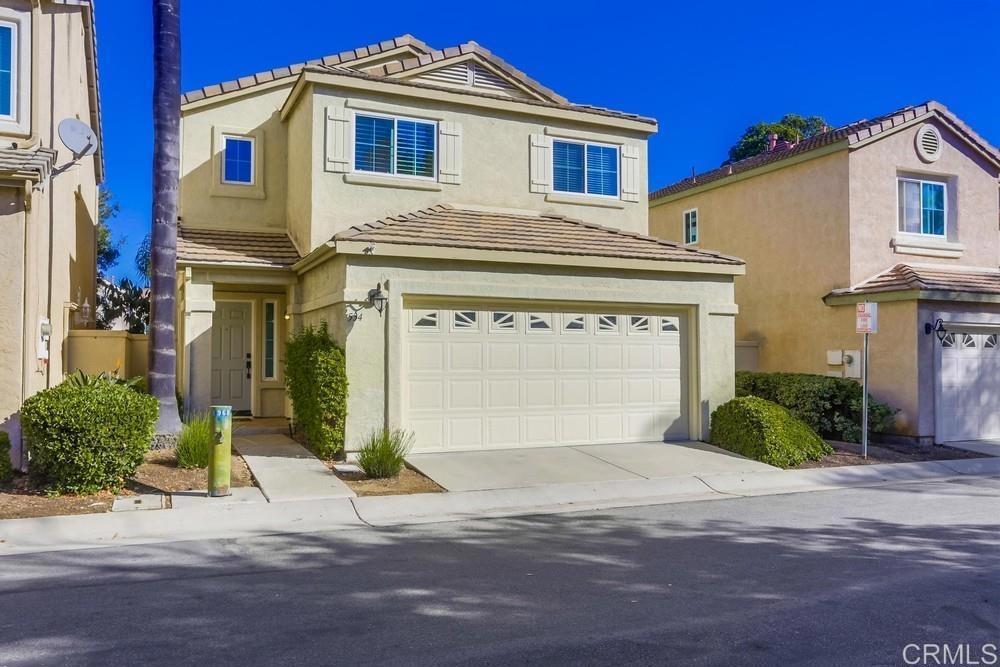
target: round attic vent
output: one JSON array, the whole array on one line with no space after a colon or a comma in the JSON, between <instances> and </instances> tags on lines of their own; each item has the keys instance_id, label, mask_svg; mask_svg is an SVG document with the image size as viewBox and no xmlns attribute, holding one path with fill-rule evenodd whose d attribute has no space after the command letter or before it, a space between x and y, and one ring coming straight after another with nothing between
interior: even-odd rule
<instances>
[{"instance_id":1,"label":"round attic vent","mask_svg":"<svg viewBox=\"0 0 1000 667\"><path fill-rule=\"evenodd\" d=\"M924 124L918 131L915 138L916 150L921 159L927 162L934 162L940 157L942 144L942 139L940 133L937 128L928 124Z\"/></svg>"}]
</instances>

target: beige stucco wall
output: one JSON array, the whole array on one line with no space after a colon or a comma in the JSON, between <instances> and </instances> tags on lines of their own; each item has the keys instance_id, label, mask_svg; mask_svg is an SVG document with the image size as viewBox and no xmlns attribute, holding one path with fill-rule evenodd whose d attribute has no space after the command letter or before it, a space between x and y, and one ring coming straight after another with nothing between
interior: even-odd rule
<instances>
[{"instance_id":1,"label":"beige stucco wall","mask_svg":"<svg viewBox=\"0 0 1000 667\"><path fill-rule=\"evenodd\" d=\"M284 231L286 218L287 150L286 125L280 121L279 111L292 85L290 81L278 87L262 86L260 90L222 103L182 111L179 212L184 225L238 229L264 229ZM222 148L217 140L219 131L253 135L257 142L257 155L263 154L260 189L244 186L219 187L221 168L219 161Z\"/></svg>"},{"instance_id":2,"label":"beige stucco wall","mask_svg":"<svg viewBox=\"0 0 1000 667\"><path fill-rule=\"evenodd\" d=\"M944 139L940 158L931 164L922 161L915 150L914 137L923 123L916 124L851 152L850 181L851 267L850 284L856 283L900 262L946 264L996 268L1000 261L1000 233L998 229L998 170L940 121L931 120ZM900 174L946 181L948 191L949 229L948 240L965 246L960 258L931 257L897 252L891 245L898 228L897 195L897 178Z\"/></svg>"},{"instance_id":3,"label":"beige stucco wall","mask_svg":"<svg viewBox=\"0 0 1000 667\"><path fill-rule=\"evenodd\" d=\"M74 162L57 135L58 122L66 118L77 118L90 123L91 111L85 50L88 38L83 21L85 7L41 2L33 15L26 13L22 30L31 30L32 60L22 65L19 92L24 96L30 89L30 106L26 126L30 133L0 134L0 141L16 142L22 150L41 145L59 151L55 167L59 169L43 186L37 185L30 190L30 204L25 202L24 181L0 183L4 244L5 291L15 292L0 302L0 319L9 330L1 333L5 345L4 382L0 391L0 426L18 435L16 410L25 397L63 380L66 350L64 340L67 331L78 326L66 304L79 298L94 306L96 301L95 228L98 195L95 157L86 157ZM50 319L52 331L48 364L37 360L37 341L42 318ZM29 2L10 2L3 5L30 12ZM13 350L20 350L21 359L15 363Z\"/></svg>"},{"instance_id":4,"label":"beige stucco wall","mask_svg":"<svg viewBox=\"0 0 1000 667\"><path fill-rule=\"evenodd\" d=\"M67 341L67 373L73 373L79 370L89 374L97 374L102 372L117 373L119 377L130 379L139 376L145 378L148 367L148 336L143 334L133 334L125 331L81 330L70 331Z\"/></svg>"},{"instance_id":5,"label":"beige stucco wall","mask_svg":"<svg viewBox=\"0 0 1000 667\"><path fill-rule=\"evenodd\" d=\"M747 262L746 275L736 278L736 300L741 309L736 321L736 340L759 341L758 370L827 373L825 349L851 349L857 346L853 327L831 321L831 310L822 301L822 296L845 283L849 274L848 237L848 161L845 150L650 208L650 233L674 241L683 241L683 211L698 207L699 246L742 257Z\"/></svg>"},{"instance_id":6,"label":"beige stucco wall","mask_svg":"<svg viewBox=\"0 0 1000 667\"><path fill-rule=\"evenodd\" d=\"M689 341L699 342L689 346L689 393L692 437L707 437L710 411L733 396L735 359L733 335L734 316L732 277L619 271L533 265L475 263L340 255L302 275L304 301L293 320L295 326L328 321L333 336L345 346L350 382L346 448L355 451L363 434L382 425L398 425L402 418L402 383L400 358L405 327L402 320L406 300L417 297L459 298L486 304L500 299L563 304L563 308L626 308L633 306L686 314ZM360 320L349 322L346 318L346 302L361 301L377 281L386 285L390 300L383 316L366 307Z\"/></svg>"}]
</instances>

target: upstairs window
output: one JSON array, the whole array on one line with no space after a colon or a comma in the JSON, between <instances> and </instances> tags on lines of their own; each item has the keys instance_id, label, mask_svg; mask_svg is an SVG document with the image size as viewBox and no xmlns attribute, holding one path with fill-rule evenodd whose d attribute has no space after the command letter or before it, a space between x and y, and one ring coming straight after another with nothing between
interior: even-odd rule
<instances>
[{"instance_id":1,"label":"upstairs window","mask_svg":"<svg viewBox=\"0 0 1000 667\"><path fill-rule=\"evenodd\" d=\"M354 169L358 171L427 178L434 178L436 166L436 124L399 118L358 115L355 118Z\"/></svg>"},{"instance_id":2,"label":"upstairs window","mask_svg":"<svg viewBox=\"0 0 1000 667\"><path fill-rule=\"evenodd\" d=\"M553 144L553 189L558 192L618 197L618 147L556 140Z\"/></svg>"},{"instance_id":3,"label":"upstairs window","mask_svg":"<svg viewBox=\"0 0 1000 667\"><path fill-rule=\"evenodd\" d=\"M684 240L684 244L694 244L698 243L698 209L693 209L683 212Z\"/></svg>"},{"instance_id":4,"label":"upstairs window","mask_svg":"<svg viewBox=\"0 0 1000 667\"><path fill-rule=\"evenodd\" d=\"M227 135L223 135L224 144L223 169L222 180L224 184L252 185L254 181L254 141L253 137Z\"/></svg>"},{"instance_id":5,"label":"upstairs window","mask_svg":"<svg viewBox=\"0 0 1000 667\"><path fill-rule=\"evenodd\" d=\"M0 21L0 117L11 119L15 117L16 101L16 84L17 74L16 70L17 54L16 48L17 32L16 24L5 21Z\"/></svg>"},{"instance_id":6,"label":"upstairs window","mask_svg":"<svg viewBox=\"0 0 1000 667\"><path fill-rule=\"evenodd\" d=\"M899 232L945 237L947 232L946 215L946 183L900 178L898 182L898 206Z\"/></svg>"}]
</instances>

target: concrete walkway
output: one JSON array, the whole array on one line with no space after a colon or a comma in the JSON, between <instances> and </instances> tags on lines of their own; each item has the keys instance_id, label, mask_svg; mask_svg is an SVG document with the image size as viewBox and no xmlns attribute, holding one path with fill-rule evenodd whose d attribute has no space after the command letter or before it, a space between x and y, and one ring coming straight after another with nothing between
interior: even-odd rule
<instances>
[{"instance_id":1,"label":"concrete walkway","mask_svg":"<svg viewBox=\"0 0 1000 667\"><path fill-rule=\"evenodd\" d=\"M992 440L967 441L959 442L950 442L945 445L948 447L974 452L994 457L1000 457L1000 440Z\"/></svg>"},{"instance_id":2,"label":"concrete walkway","mask_svg":"<svg viewBox=\"0 0 1000 667\"><path fill-rule=\"evenodd\" d=\"M267 500L273 502L334 499L355 497L355 493L322 462L306 449L285 435L274 433L266 433L251 435L241 435L238 430L233 437L233 446L241 454Z\"/></svg>"},{"instance_id":3,"label":"concrete walkway","mask_svg":"<svg viewBox=\"0 0 1000 667\"><path fill-rule=\"evenodd\" d=\"M537 448L517 450L459 452L409 455L406 462L451 492L533 487L542 485L586 483L652 479L700 474L735 473L778 470L771 466L745 458L714 446L698 442L667 443L651 442Z\"/></svg>"}]
</instances>

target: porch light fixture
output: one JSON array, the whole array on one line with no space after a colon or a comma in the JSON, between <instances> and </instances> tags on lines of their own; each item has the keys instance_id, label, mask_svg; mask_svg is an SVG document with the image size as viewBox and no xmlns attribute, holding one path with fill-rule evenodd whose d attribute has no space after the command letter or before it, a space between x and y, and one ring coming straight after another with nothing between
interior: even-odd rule
<instances>
[{"instance_id":1,"label":"porch light fixture","mask_svg":"<svg viewBox=\"0 0 1000 667\"><path fill-rule=\"evenodd\" d=\"M375 308L377 312L381 315L384 310L388 300L387 294L383 291L381 281L377 286L369 291L367 297L368 303Z\"/></svg>"},{"instance_id":2,"label":"porch light fixture","mask_svg":"<svg viewBox=\"0 0 1000 667\"><path fill-rule=\"evenodd\" d=\"M924 327L925 335L929 335L932 333L936 334L939 341L943 341L947 333L947 332L942 319L938 318L933 324L929 323L925 323Z\"/></svg>"}]
</instances>

